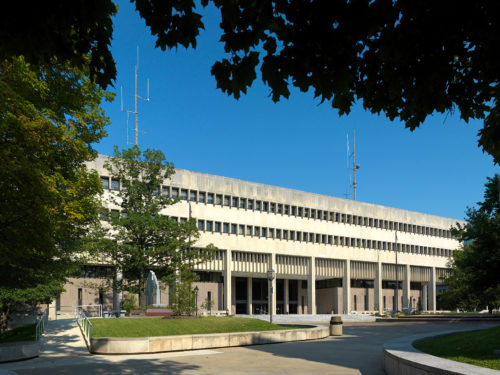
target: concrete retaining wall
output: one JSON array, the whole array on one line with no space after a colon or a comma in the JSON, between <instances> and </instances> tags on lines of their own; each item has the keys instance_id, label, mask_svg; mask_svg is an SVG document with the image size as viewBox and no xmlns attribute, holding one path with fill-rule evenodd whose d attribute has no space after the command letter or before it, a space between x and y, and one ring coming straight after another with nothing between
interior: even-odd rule
<instances>
[{"instance_id":1,"label":"concrete retaining wall","mask_svg":"<svg viewBox=\"0 0 500 375\"><path fill-rule=\"evenodd\" d=\"M422 334L395 339L384 344L383 357L383 365L387 375L398 375L402 374L407 375L500 375L499 371L449 360L424 353L413 347L413 343L427 338L446 335L470 330L456 330L443 332Z\"/></svg>"},{"instance_id":2,"label":"concrete retaining wall","mask_svg":"<svg viewBox=\"0 0 500 375\"><path fill-rule=\"evenodd\" d=\"M311 340L324 338L329 336L329 328L312 326L312 328L302 328L298 329L252 332L221 333L215 334L185 335L129 338L91 338L90 353L103 354L121 354L165 352L228 347L253 345L268 344L293 341Z\"/></svg>"},{"instance_id":3,"label":"concrete retaining wall","mask_svg":"<svg viewBox=\"0 0 500 375\"><path fill-rule=\"evenodd\" d=\"M40 348L38 342L19 342L21 343L4 344L0 345L0 362L8 362L38 357Z\"/></svg>"}]
</instances>

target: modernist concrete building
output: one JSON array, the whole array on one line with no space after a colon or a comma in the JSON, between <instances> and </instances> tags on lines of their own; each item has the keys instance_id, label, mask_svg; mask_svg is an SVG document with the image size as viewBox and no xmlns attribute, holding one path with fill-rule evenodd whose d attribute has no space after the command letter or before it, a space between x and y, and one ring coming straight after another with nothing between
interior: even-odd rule
<instances>
[{"instance_id":1,"label":"modernist concrete building","mask_svg":"<svg viewBox=\"0 0 500 375\"><path fill-rule=\"evenodd\" d=\"M198 301L200 305L207 300L213 301L215 310L228 310L232 313L266 314L268 303L268 283L265 272L272 267L276 272L273 297L273 313L298 314L367 312L380 312L393 309L397 254L400 286L398 298L399 307L434 311L436 307L436 290L442 282L449 259L460 243L451 236L450 229L458 220L317 194L201 173L178 169L175 175L161 187L160 193L174 198L180 197L181 201L166 210L165 214L176 220L186 220L191 210L201 232L200 247L212 243L219 248L215 259L196 268L200 276ZM88 266L86 277L72 280L59 302L62 306L100 302L106 304L112 303L112 296L104 291L98 293L95 285L101 277L110 277L112 270L102 265ZM103 165L106 156L101 156L91 165L100 173L106 195L120 188L120 181L110 176ZM161 301L168 304L168 294L165 290Z\"/></svg>"}]
</instances>

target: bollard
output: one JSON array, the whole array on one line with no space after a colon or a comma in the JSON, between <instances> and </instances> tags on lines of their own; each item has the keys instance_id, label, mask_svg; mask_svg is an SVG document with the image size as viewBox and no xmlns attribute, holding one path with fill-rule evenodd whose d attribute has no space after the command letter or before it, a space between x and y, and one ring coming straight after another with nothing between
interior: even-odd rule
<instances>
[{"instance_id":1,"label":"bollard","mask_svg":"<svg viewBox=\"0 0 500 375\"><path fill-rule=\"evenodd\" d=\"M342 320L340 316L332 316L330 322L330 336L342 336Z\"/></svg>"}]
</instances>

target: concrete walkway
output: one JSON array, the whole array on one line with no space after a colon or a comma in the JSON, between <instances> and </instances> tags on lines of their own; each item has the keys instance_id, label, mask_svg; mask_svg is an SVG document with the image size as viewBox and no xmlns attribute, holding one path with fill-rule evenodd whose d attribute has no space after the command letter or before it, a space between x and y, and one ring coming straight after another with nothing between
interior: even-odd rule
<instances>
[{"instance_id":1,"label":"concrete walkway","mask_svg":"<svg viewBox=\"0 0 500 375\"><path fill-rule=\"evenodd\" d=\"M89 356L89 353L79 327L74 319L64 319L62 320L58 320L50 321L43 336L39 360L55 360L59 358Z\"/></svg>"},{"instance_id":2,"label":"concrete walkway","mask_svg":"<svg viewBox=\"0 0 500 375\"><path fill-rule=\"evenodd\" d=\"M0 370L9 370L20 375L29 375L48 374L52 375L67 374L74 375L101 374L105 375L126 374L190 375L195 374L241 375L258 374L290 374L383 375L382 362L382 345L391 339L420 333L445 331L457 329L480 329L494 326L494 323L441 323L344 323L344 336L312 341L242 347L140 355L89 355L78 329L72 322L61 323L51 326L45 344L45 349L40 358L13 363L0 365Z\"/></svg>"}]
</instances>

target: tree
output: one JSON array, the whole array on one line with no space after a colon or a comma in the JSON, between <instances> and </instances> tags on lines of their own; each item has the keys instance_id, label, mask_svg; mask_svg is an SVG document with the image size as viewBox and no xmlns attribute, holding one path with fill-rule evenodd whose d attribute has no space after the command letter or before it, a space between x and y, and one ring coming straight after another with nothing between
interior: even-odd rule
<instances>
[{"instance_id":1,"label":"tree","mask_svg":"<svg viewBox=\"0 0 500 375\"><path fill-rule=\"evenodd\" d=\"M202 248L194 247L199 235L194 217L184 222L177 222L164 215L161 211L178 201L161 194L159 189L175 172L173 165L167 162L163 153L157 150L146 150L142 153L137 146L120 151L115 147L115 155L104 164L111 175L120 179L121 189L104 205L119 207L120 214L111 215L105 234L104 259L110 259L123 273L123 284L116 287L139 295L139 303L144 305L145 287L148 271L153 269L159 278L167 278L177 274L186 275L190 273L196 263L211 259L215 249L212 245Z\"/></svg>"},{"instance_id":2,"label":"tree","mask_svg":"<svg viewBox=\"0 0 500 375\"><path fill-rule=\"evenodd\" d=\"M109 48L111 42L113 27L112 16L116 14L117 6L110 0L75 0L71 1L31 2L21 1L5 3L0 30L0 38L2 42L0 49L0 60L19 56L23 56L28 63L38 66L42 66L53 63L54 59L59 61L68 62L81 69L88 69L91 76L104 88L116 77L115 63Z\"/></svg>"},{"instance_id":3,"label":"tree","mask_svg":"<svg viewBox=\"0 0 500 375\"><path fill-rule=\"evenodd\" d=\"M451 274L447 280L450 290L446 292L445 299L468 307L480 304L489 306L490 312L493 307L500 305L500 250L500 175L496 175L492 178L488 178L485 187L484 201L477 204L477 208L469 208L466 213L467 217L467 224L458 226L453 231L454 236L464 243L462 251L454 252L454 256L451 262Z\"/></svg>"},{"instance_id":4,"label":"tree","mask_svg":"<svg viewBox=\"0 0 500 375\"><path fill-rule=\"evenodd\" d=\"M97 156L91 145L98 141L106 134L104 128L109 122L100 107L101 100L111 100L112 96L90 81L84 71L56 61L45 67L31 66L22 57L0 61L0 166L0 252L0 299L4 316L24 299L24 304L34 304L34 295L40 302L51 298L56 289L61 289L65 278L72 269L80 239L85 235L87 226L96 220L99 206L97 196L102 192L98 174L87 170L85 163Z\"/></svg>"},{"instance_id":5,"label":"tree","mask_svg":"<svg viewBox=\"0 0 500 375\"><path fill-rule=\"evenodd\" d=\"M201 6L213 5L221 12L221 39L228 57L214 63L211 71L217 81L217 87L238 99L257 78L256 69L260 69L262 81L270 87L273 101L289 97L291 85L305 92L311 90L322 102L327 101L341 114L348 114L353 104L360 100L365 109L373 113L384 112L391 120L400 119L413 131L431 114L458 111L463 120L486 118L480 133L479 146L492 155L496 163L500 162L500 21L500 3L495 0L483 0L470 2L386 0L362 1L295 1L272 0L265 1L203 0ZM0 49L0 57L29 52L37 59L53 53L64 58L68 56L54 47L53 36L72 35L66 41L85 48L63 48L65 53L86 53L92 45L92 61L100 61L98 75L105 84L115 78L114 62L109 57L112 17L115 11L109 0L92 6L81 1L69 3L59 1L57 6L22 9L0 26L0 35L6 43ZM200 30L204 28L201 12L194 1L135 0L136 8L156 38L156 46L164 50L181 46L195 48ZM66 13L72 17L61 25L59 21L67 18ZM27 11L37 17L26 16ZM35 40L34 48L28 43Z\"/></svg>"}]
</instances>

